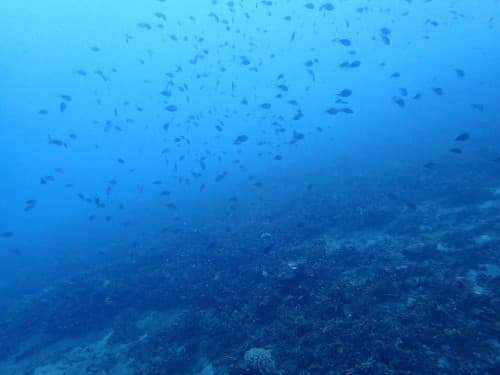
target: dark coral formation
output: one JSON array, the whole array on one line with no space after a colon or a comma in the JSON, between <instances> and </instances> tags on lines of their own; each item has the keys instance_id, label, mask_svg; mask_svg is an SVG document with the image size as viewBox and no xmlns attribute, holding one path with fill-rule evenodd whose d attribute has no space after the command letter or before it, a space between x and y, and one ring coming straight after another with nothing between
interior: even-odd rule
<instances>
[{"instance_id":1,"label":"dark coral formation","mask_svg":"<svg viewBox=\"0 0 500 375\"><path fill-rule=\"evenodd\" d=\"M272 354L276 374L496 374L499 370L500 267L498 257L500 242L500 196L482 195L488 202L464 201L458 206L445 202L426 202L414 210L403 209L373 213L369 227L384 217L377 230L346 230L352 224L346 219L345 227L290 241L277 241L268 253L258 252L259 241L272 241L268 234L253 241L234 241L226 236L216 244L184 238L175 247L133 254L74 276L15 304L2 313L0 347L3 358L16 354L17 361L41 348L35 346L20 356L19 348L8 345L38 333L46 334L41 346L69 336L78 337L97 330L112 330L110 344L129 343L124 350L134 374L189 374L202 356L213 364L216 373L247 374L264 372L244 365L244 354L251 348L264 348ZM97 366L101 371L113 363L113 356Z\"/></svg>"}]
</instances>

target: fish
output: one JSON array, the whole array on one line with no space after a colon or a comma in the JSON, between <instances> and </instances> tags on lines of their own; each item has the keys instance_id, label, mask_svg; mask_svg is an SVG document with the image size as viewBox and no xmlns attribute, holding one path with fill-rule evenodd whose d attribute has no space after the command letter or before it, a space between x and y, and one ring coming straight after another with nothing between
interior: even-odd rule
<instances>
[{"instance_id":1,"label":"fish","mask_svg":"<svg viewBox=\"0 0 500 375\"><path fill-rule=\"evenodd\" d=\"M339 109L332 107L331 107L327 109L326 112L327 113L331 115L337 115L339 113Z\"/></svg>"},{"instance_id":2,"label":"fish","mask_svg":"<svg viewBox=\"0 0 500 375\"><path fill-rule=\"evenodd\" d=\"M470 138L470 134L468 133L460 133L455 139L455 141L459 142L463 142L469 140Z\"/></svg>"},{"instance_id":3,"label":"fish","mask_svg":"<svg viewBox=\"0 0 500 375\"><path fill-rule=\"evenodd\" d=\"M72 100L71 96L70 96L66 94L60 94L59 96L62 100L70 102L68 101L72 101Z\"/></svg>"},{"instance_id":4,"label":"fish","mask_svg":"<svg viewBox=\"0 0 500 375\"><path fill-rule=\"evenodd\" d=\"M344 38L342 39L338 39L337 41L342 45L348 47L346 46L351 46L352 42L348 39Z\"/></svg>"},{"instance_id":5,"label":"fish","mask_svg":"<svg viewBox=\"0 0 500 375\"><path fill-rule=\"evenodd\" d=\"M226 176L227 175L227 171L225 171L220 174L216 176L215 181L215 182L219 182L223 180Z\"/></svg>"},{"instance_id":6,"label":"fish","mask_svg":"<svg viewBox=\"0 0 500 375\"><path fill-rule=\"evenodd\" d=\"M337 92L337 96L345 98L351 96L352 94L352 90L348 89L345 89L341 90L338 94Z\"/></svg>"},{"instance_id":7,"label":"fish","mask_svg":"<svg viewBox=\"0 0 500 375\"><path fill-rule=\"evenodd\" d=\"M404 107L406 103L404 99L397 97L393 97L392 100L400 107Z\"/></svg>"},{"instance_id":8,"label":"fish","mask_svg":"<svg viewBox=\"0 0 500 375\"><path fill-rule=\"evenodd\" d=\"M57 139L51 138L50 134L48 137L48 143L54 145L67 148L68 147L67 143L61 140Z\"/></svg>"},{"instance_id":9,"label":"fish","mask_svg":"<svg viewBox=\"0 0 500 375\"><path fill-rule=\"evenodd\" d=\"M25 206L24 211L28 211L32 210L35 206L37 202L38 201L34 199L30 199L30 200L25 201Z\"/></svg>"},{"instance_id":10,"label":"fish","mask_svg":"<svg viewBox=\"0 0 500 375\"><path fill-rule=\"evenodd\" d=\"M155 15L158 18L164 21L166 21L166 16L165 14L160 12L156 12Z\"/></svg>"},{"instance_id":11,"label":"fish","mask_svg":"<svg viewBox=\"0 0 500 375\"><path fill-rule=\"evenodd\" d=\"M240 60L242 65L250 65L250 60L245 56L240 56Z\"/></svg>"},{"instance_id":12,"label":"fish","mask_svg":"<svg viewBox=\"0 0 500 375\"><path fill-rule=\"evenodd\" d=\"M381 39L384 44L386 45L390 45L391 43L391 42L390 38L385 35L381 35Z\"/></svg>"},{"instance_id":13,"label":"fish","mask_svg":"<svg viewBox=\"0 0 500 375\"><path fill-rule=\"evenodd\" d=\"M453 148L449 150L451 151L450 152L457 154L462 154L462 149L458 148Z\"/></svg>"},{"instance_id":14,"label":"fish","mask_svg":"<svg viewBox=\"0 0 500 375\"><path fill-rule=\"evenodd\" d=\"M249 137L246 135L241 135L237 137L233 142L233 144L238 145L247 141L248 141Z\"/></svg>"},{"instance_id":15,"label":"fish","mask_svg":"<svg viewBox=\"0 0 500 375\"><path fill-rule=\"evenodd\" d=\"M12 238L14 236L14 232L12 231L7 231L0 233L0 237L8 238Z\"/></svg>"},{"instance_id":16,"label":"fish","mask_svg":"<svg viewBox=\"0 0 500 375\"><path fill-rule=\"evenodd\" d=\"M443 95L444 94L444 90L442 88L438 87L433 87L432 90L435 94L439 95Z\"/></svg>"},{"instance_id":17,"label":"fish","mask_svg":"<svg viewBox=\"0 0 500 375\"><path fill-rule=\"evenodd\" d=\"M152 26L148 23L144 22L141 22L137 23L137 25L139 28L148 29L148 30L152 29Z\"/></svg>"},{"instance_id":18,"label":"fish","mask_svg":"<svg viewBox=\"0 0 500 375\"><path fill-rule=\"evenodd\" d=\"M351 108L343 107L345 108L340 108L339 111L347 114L353 114L354 112Z\"/></svg>"},{"instance_id":19,"label":"fish","mask_svg":"<svg viewBox=\"0 0 500 375\"><path fill-rule=\"evenodd\" d=\"M294 130L292 138L288 143L290 144L294 144L303 139L304 139L305 135L301 133Z\"/></svg>"},{"instance_id":20,"label":"fish","mask_svg":"<svg viewBox=\"0 0 500 375\"><path fill-rule=\"evenodd\" d=\"M383 27L379 30L381 34L386 35L390 35L392 32L392 30L386 27Z\"/></svg>"},{"instance_id":21,"label":"fish","mask_svg":"<svg viewBox=\"0 0 500 375\"><path fill-rule=\"evenodd\" d=\"M321 10L332 11L335 9L333 4L329 3L325 3L321 5L319 9Z\"/></svg>"}]
</instances>

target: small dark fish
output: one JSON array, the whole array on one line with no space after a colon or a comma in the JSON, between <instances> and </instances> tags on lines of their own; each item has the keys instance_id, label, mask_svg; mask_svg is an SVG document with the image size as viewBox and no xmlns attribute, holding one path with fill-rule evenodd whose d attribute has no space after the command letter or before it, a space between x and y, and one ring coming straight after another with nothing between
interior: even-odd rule
<instances>
[{"instance_id":1,"label":"small dark fish","mask_svg":"<svg viewBox=\"0 0 500 375\"><path fill-rule=\"evenodd\" d=\"M164 21L166 21L166 16L165 14L160 12L156 12L155 15L158 18Z\"/></svg>"},{"instance_id":2,"label":"small dark fish","mask_svg":"<svg viewBox=\"0 0 500 375\"><path fill-rule=\"evenodd\" d=\"M466 76L465 75L465 72L461 69L458 68L454 69L454 70L457 75L457 76L462 77Z\"/></svg>"},{"instance_id":3,"label":"small dark fish","mask_svg":"<svg viewBox=\"0 0 500 375\"><path fill-rule=\"evenodd\" d=\"M453 148L449 150L451 151L450 152L457 154L462 154L462 149L458 148Z\"/></svg>"},{"instance_id":4,"label":"small dark fish","mask_svg":"<svg viewBox=\"0 0 500 375\"><path fill-rule=\"evenodd\" d=\"M345 38L343 39L339 39L338 42L344 46L351 46L352 43L351 42L349 39L345 39Z\"/></svg>"},{"instance_id":5,"label":"small dark fish","mask_svg":"<svg viewBox=\"0 0 500 375\"><path fill-rule=\"evenodd\" d=\"M405 100L401 98L395 97L393 97L393 101L400 107L404 107L405 105Z\"/></svg>"},{"instance_id":6,"label":"small dark fish","mask_svg":"<svg viewBox=\"0 0 500 375\"><path fill-rule=\"evenodd\" d=\"M59 106L60 112L64 112L67 108L67 104L65 102L61 102Z\"/></svg>"},{"instance_id":7,"label":"small dark fish","mask_svg":"<svg viewBox=\"0 0 500 375\"><path fill-rule=\"evenodd\" d=\"M118 163L123 164L125 163L124 159L120 157L121 158L117 158Z\"/></svg>"},{"instance_id":8,"label":"small dark fish","mask_svg":"<svg viewBox=\"0 0 500 375\"><path fill-rule=\"evenodd\" d=\"M172 112L176 112L178 109L178 107L174 105L168 105L166 108L167 111Z\"/></svg>"},{"instance_id":9,"label":"small dark fish","mask_svg":"<svg viewBox=\"0 0 500 375\"><path fill-rule=\"evenodd\" d=\"M444 90L441 88L437 87L433 87L432 90L435 94L439 95L443 95L444 94Z\"/></svg>"},{"instance_id":10,"label":"small dark fish","mask_svg":"<svg viewBox=\"0 0 500 375\"><path fill-rule=\"evenodd\" d=\"M245 56L240 56L242 66L243 65L250 65L250 63L249 59Z\"/></svg>"},{"instance_id":11,"label":"small dark fish","mask_svg":"<svg viewBox=\"0 0 500 375\"><path fill-rule=\"evenodd\" d=\"M47 115L48 113L48 111L44 109L40 109L38 112L39 115Z\"/></svg>"},{"instance_id":12,"label":"small dark fish","mask_svg":"<svg viewBox=\"0 0 500 375\"><path fill-rule=\"evenodd\" d=\"M241 135L237 137L233 142L233 144L238 145L247 141L248 141L249 137L246 135Z\"/></svg>"},{"instance_id":13,"label":"small dark fish","mask_svg":"<svg viewBox=\"0 0 500 375\"><path fill-rule=\"evenodd\" d=\"M137 25L139 28L148 29L148 30L152 28L150 24L145 22L139 22L141 23L137 23Z\"/></svg>"},{"instance_id":14,"label":"small dark fish","mask_svg":"<svg viewBox=\"0 0 500 375\"><path fill-rule=\"evenodd\" d=\"M428 162L424 164L424 167L428 169L431 169L435 167L435 163L433 162Z\"/></svg>"},{"instance_id":15,"label":"small dark fish","mask_svg":"<svg viewBox=\"0 0 500 375\"><path fill-rule=\"evenodd\" d=\"M9 252L11 252L13 254L18 255L18 256L22 254L20 250L18 249L10 249Z\"/></svg>"},{"instance_id":16,"label":"small dark fish","mask_svg":"<svg viewBox=\"0 0 500 375\"><path fill-rule=\"evenodd\" d=\"M49 136L49 144L55 145L57 146L61 146L67 148L68 146L66 142L56 139L54 139Z\"/></svg>"},{"instance_id":17,"label":"small dark fish","mask_svg":"<svg viewBox=\"0 0 500 375\"><path fill-rule=\"evenodd\" d=\"M265 109L269 109L271 108L271 104L266 102L266 103L261 104L260 107L260 108Z\"/></svg>"},{"instance_id":18,"label":"small dark fish","mask_svg":"<svg viewBox=\"0 0 500 375\"><path fill-rule=\"evenodd\" d=\"M385 45L390 45L391 43L391 42L390 38L385 35L383 35L382 34L381 39Z\"/></svg>"},{"instance_id":19,"label":"small dark fish","mask_svg":"<svg viewBox=\"0 0 500 375\"><path fill-rule=\"evenodd\" d=\"M308 3L304 5L304 7L310 10L314 9L315 7L316 6L312 3Z\"/></svg>"},{"instance_id":20,"label":"small dark fish","mask_svg":"<svg viewBox=\"0 0 500 375\"><path fill-rule=\"evenodd\" d=\"M216 176L215 181L218 182L222 181L225 177L226 177L227 173L225 170L224 172Z\"/></svg>"},{"instance_id":21,"label":"small dark fish","mask_svg":"<svg viewBox=\"0 0 500 375\"><path fill-rule=\"evenodd\" d=\"M346 107L344 108L340 108L339 111L347 114L352 114L355 112L351 109Z\"/></svg>"},{"instance_id":22,"label":"small dark fish","mask_svg":"<svg viewBox=\"0 0 500 375\"><path fill-rule=\"evenodd\" d=\"M70 102L71 100L72 102L72 100L71 96L70 96L66 94L62 94L59 96L62 100Z\"/></svg>"},{"instance_id":23,"label":"small dark fish","mask_svg":"<svg viewBox=\"0 0 500 375\"><path fill-rule=\"evenodd\" d=\"M380 33L384 35L388 35L392 33L392 30L386 27L382 27L380 30Z\"/></svg>"},{"instance_id":24,"label":"small dark fish","mask_svg":"<svg viewBox=\"0 0 500 375\"><path fill-rule=\"evenodd\" d=\"M9 238L10 238L14 236L14 232L11 231L8 231L0 233L0 237Z\"/></svg>"},{"instance_id":25,"label":"small dark fish","mask_svg":"<svg viewBox=\"0 0 500 375\"><path fill-rule=\"evenodd\" d=\"M298 132L294 130L292 138L288 143L290 144L294 144L303 139L304 139L305 135L302 133Z\"/></svg>"},{"instance_id":26,"label":"small dark fish","mask_svg":"<svg viewBox=\"0 0 500 375\"><path fill-rule=\"evenodd\" d=\"M348 97L352 95L352 90L348 89L344 89L338 93L337 96L345 98L346 97Z\"/></svg>"},{"instance_id":27,"label":"small dark fish","mask_svg":"<svg viewBox=\"0 0 500 375\"><path fill-rule=\"evenodd\" d=\"M293 117L293 120L296 121L297 121L304 117L304 113L303 115L302 111L299 110Z\"/></svg>"},{"instance_id":28,"label":"small dark fish","mask_svg":"<svg viewBox=\"0 0 500 375\"><path fill-rule=\"evenodd\" d=\"M326 113L327 113L331 115L337 115L339 112L340 111L336 108L332 107L328 109L327 108Z\"/></svg>"},{"instance_id":29,"label":"small dark fish","mask_svg":"<svg viewBox=\"0 0 500 375\"><path fill-rule=\"evenodd\" d=\"M469 140L470 138L470 134L468 133L461 133L463 134L459 134L455 139L455 141L459 142L463 142Z\"/></svg>"},{"instance_id":30,"label":"small dark fish","mask_svg":"<svg viewBox=\"0 0 500 375\"><path fill-rule=\"evenodd\" d=\"M26 207L25 205L24 211L28 211L32 210L35 206L37 202L35 199L30 199L25 202Z\"/></svg>"},{"instance_id":31,"label":"small dark fish","mask_svg":"<svg viewBox=\"0 0 500 375\"><path fill-rule=\"evenodd\" d=\"M320 6L320 10L333 11L334 9L334 5L330 3L325 3Z\"/></svg>"}]
</instances>

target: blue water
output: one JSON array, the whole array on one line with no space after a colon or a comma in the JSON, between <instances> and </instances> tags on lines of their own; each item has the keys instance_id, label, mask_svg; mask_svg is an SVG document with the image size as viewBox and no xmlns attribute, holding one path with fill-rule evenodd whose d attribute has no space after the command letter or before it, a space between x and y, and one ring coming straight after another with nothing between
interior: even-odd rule
<instances>
[{"instance_id":1,"label":"blue water","mask_svg":"<svg viewBox=\"0 0 500 375\"><path fill-rule=\"evenodd\" d=\"M0 373L17 374L495 374L500 372L499 294L500 266L497 249L500 244L500 95L499 0L263 1L124 1L5 0L0 3L0 136L2 140L0 202ZM100 342L102 355L89 358L94 367L57 362L91 342ZM53 347L73 339L61 357Z\"/></svg>"}]
</instances>

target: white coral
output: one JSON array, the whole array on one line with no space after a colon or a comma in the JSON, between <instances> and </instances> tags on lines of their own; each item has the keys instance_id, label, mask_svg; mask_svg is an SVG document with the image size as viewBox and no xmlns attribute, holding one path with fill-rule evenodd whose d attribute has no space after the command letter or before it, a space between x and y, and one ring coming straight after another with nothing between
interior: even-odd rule
<instances>
[{"instance_id":1,"label":"white coral","mask_svg":"<svg viewBox=\"0 0 500 375\"><path fill-rule=\"evenodd\" d=\"M266 349L262 348L251 348L245 352L244 356L244 360L246 367L251 369L256 370L263 374L273 373L275 369L275 363L272 357L271 350Z\"/></svg>"}]
</instances>

